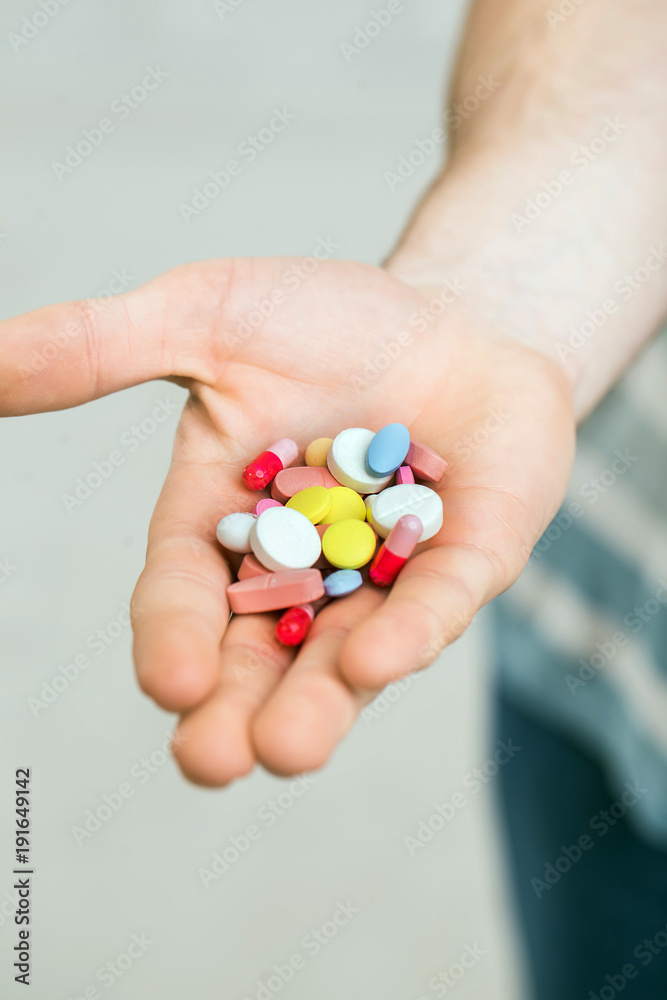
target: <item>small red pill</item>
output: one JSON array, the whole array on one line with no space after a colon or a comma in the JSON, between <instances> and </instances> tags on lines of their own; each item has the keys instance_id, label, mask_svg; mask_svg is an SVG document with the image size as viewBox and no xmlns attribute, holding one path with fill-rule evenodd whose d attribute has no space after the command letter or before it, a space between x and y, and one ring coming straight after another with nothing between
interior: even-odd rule
<instances>
[{"instance_id":1,"label":"small red pill","mask_svg":"<svg viewBox=\"0 0 667 1000\"><path fill-rule=\"evenodd\" d=\"M393 584L398 574L416 547L423 530L422 522L417 516L408 514L401 517L394 526L376 554L370 567L369 574L371 582L378 586L387 587Z\"/></svg>"},{"instance_id":2,"label":"small red pill","mask_svg":"<svg viewBox=\"0 0 667 1000\"><path fill-rule=\"evenodd\" d=\"M280 439L259 455L243 470L242 481L247 488L253 491L258 491L269 486L277 474L294 461L298 453L298 446L292 439Z\"/></svg>"},{"instance_id":3,"label":"small red pill","mask_svg":"<svg viewBox=\"0 0 667 1000\"><path fill-rule=\"evenodd\" d=\"M275 633L277 640L282 644L288 646L296 646L303 642L311 626L315 613L311 604L305 604L290 608L283 614L277 623Z\"/></svg>"}]
</instances>

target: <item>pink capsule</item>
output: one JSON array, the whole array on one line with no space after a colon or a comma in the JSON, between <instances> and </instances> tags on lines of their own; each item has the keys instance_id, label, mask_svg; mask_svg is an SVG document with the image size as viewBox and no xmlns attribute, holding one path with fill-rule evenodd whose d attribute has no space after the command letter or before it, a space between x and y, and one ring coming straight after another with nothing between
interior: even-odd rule
<instances>
[{"instance_id":1,"label":"pink capsule","mask_svg":"<svg viewBox=\"0 0 667 1000\"><path fill-rule=\"evenodd\" d=\"M408 514L401 516L377 552L370 566L369 574L371 582L378 586L387 587L393 584L398 574L416 547L423 530L422 521L415 515Z\"/></svg>"},{"instance_id":2,"label":"pink capsule","mask_svg":"<svg viewBox=\"0 0 667 1000\"><path fill-rule=\"evenodd\" d=\"M277 474L292 463L297 458L298 448L296 442L291 439L280 439L259 455L243 470L242 479L245 486L252 491L258 491L269 486Z\"/></svg>"},{"instance_id":3,"label":"pink capsule","mask_svg":"<svg viewBox=\"0 0 667 1000\"><path fill-rule=\"evenodd\" d=\"M310 603L289 608L280 618L276 625L275 635L279 642L288 646L295 646L301 644L304 640L314 619L315 611Z\"/></svg>"}]
</instances>

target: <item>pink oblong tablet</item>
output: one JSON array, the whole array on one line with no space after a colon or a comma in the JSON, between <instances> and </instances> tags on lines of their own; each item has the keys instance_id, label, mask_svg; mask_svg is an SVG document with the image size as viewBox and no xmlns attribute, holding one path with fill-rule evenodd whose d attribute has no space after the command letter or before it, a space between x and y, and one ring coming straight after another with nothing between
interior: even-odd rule
<instances>
[{"instance_id":1,"label":"pink oblong tablet","mask_svg":"<svg viewBox=\"0 0 667 1000\"><path fill-rule=\"evenodd\" d=\"M328 488L335 487L340 485L331 474L327 468L321 467L298 466L285 469L279 472L273 481L271 488L271 494L273 499L284 503L301 490L311 487L323 487Z\"/></svg>"},{"instance_id":2,"label":"pink oblong tablet","mask_svg":"<svg viewBox=\"0 0 667 1000\"><path fill-rule=\"evenodd\" d=\"M243 580L262 575L268 574L270 571L260 563L251 552L244 557L238 570L237 576L238 580Z\"/></svg>"},{"instance_id":3,"label":"pink oblong tablet","mask_svg":"<svg viewBox=\"0 0 667 1000\"><path fill-rule=\"evenodd\" d=\"M447 462L431 448L419 442L411 441L404 463L409 466L418 478L438 483L447 468Z\"/></svg>"},{"instance_id":4,"label":"pink oblong tablet","mask_svg":"<svg viewBox=\"0 0 667 1000\"><path fill-rule=\"evenodd\" d=\"M255 613L278 610L317 600L325 593L322 576L319 570L308 569L264 574L245 579L228 586L227 594L231 610L236 614Z\"/></svg>"},{"instance_id":5,"label":"pink oblong tablet","mask_svg":"<svg viewBox=\"0 0 667 1000\"><path fill-rule=\"evenodd\" d=\"M396 485L409 484L414 484L415 481L412 469L407 465L399 467L396 473ZM258 513L257 508L252 513Z\"/></svg>"},{"instance_id":6,"label":"pink oblong tablet","mask_svg":"<svg viewBox=\"0 0 667 1000\"><path fill-rule=\"evenodd\" d=\"M263 498L257 502L252 512L253 515L258 516L265 510L275 506L282 506L282 504L277 500L269 498Z\"/></svg>"}]
</instances>

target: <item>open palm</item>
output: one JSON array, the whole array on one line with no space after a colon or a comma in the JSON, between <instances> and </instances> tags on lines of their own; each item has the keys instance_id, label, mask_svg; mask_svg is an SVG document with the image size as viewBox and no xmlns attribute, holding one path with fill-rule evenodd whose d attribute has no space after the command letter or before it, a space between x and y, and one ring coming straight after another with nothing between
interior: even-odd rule
<instances>
[{"instance_id":1,"label":"open palm","mask_svg":"<svg viewBox=\"0 0 667 1000\"><path fill-rule=\"evenodd\" d=\"M295 773L322 766L364 705L387 683L427 664L468 625L477 610L514 581L565 493L573 454L574 426L569 392L559 369L541 355L493 332L479 330L457 301L416 326L414 316L429 303L420 293L380 269L351 262L321 262L309 276L291 259L219 260L181 267L118 299L100 314L79 303L52 307L0 324L0 413L13 414L73 405L149 378L170 377L191 390L177 434L171 468L151 523L146 566L133 597L136 666L140 684L162 707L183 713L175 752L185 773L195 781L216 786L248 772L258 760L276 773ZM408 563L390 593L368 586L323 608L297 653L274 642L275 614L230 617L225 592L231 576L215 537L216 522L229 511L252 508L257 497L244 490L239 474L248 461L278 437L293 437L303 450L310 440L356 425L374 430L394 420L406 424L414 438L430 445L451 464L438 488L444 507L444 526ZM67 343L44 374L24 370L21 361L54 330L70 329Z\"/></svg>"}]
</instances>

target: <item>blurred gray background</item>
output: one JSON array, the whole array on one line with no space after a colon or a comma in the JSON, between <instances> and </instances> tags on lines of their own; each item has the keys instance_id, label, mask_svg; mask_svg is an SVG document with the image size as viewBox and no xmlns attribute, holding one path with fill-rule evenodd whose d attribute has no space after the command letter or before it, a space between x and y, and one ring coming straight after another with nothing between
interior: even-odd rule
<instances>
[{"instance_id":1,"label":"blurred gray background","mask_svg":"<svg viewBox=\"0 0 667 1000\"><path fill-rule=\"evenodd\" d=\"M153 706L135 687L124 611L142 564L148 521L167 469L177 414L135 439L132 427L149 418L159 398L182 406L185 393L168 383L152 383L71 411L0 422L0 608L2 768L0 850L0 996L24 996L13 980L13 771L32 768L34 1000L161 998L327 1000L368 997L399 1000L520 996L515 953L493 821L493 783L467 801L421 850L410 852L405 842L488 756L486 646L480 622L432 668L402 690L392 688L351 734L332 762L298 798L290 784L260 772L220 793L188 786L163 750L175 720ZM0 164L0 319L63 299L102 295L119 280L130 288L181 262L214 256L309 254L320 237L338 241L337 256L378 263L392 246L417 198L440 167L436 154L392 193L383 176L442 120L447 78L466 6L463 0L407 2L361 51L341 49L384 3L247 0L177 2L6 0L0 12L3 148ZM204 211L187 224L178 212L212 171L221 169L244 139L267 125L274 108L286 108L297 117ZM115 127L92 153L59 179L51 165L105 116ZM126 461L79 505L69 511L61 498L118 447ZM201 869L212 870L216 852L231 859L250 823L261 836L205 887ZM164 79L126 114L116 99L140 85L149 67ZM443 977L466 949L478 956L460 981L446 987ZM287 983L284 968L296 954L298 967ZM89 667L67 668L84 653Z\"/></svg>"}]
</instances>

